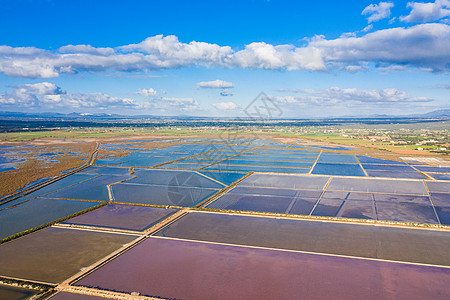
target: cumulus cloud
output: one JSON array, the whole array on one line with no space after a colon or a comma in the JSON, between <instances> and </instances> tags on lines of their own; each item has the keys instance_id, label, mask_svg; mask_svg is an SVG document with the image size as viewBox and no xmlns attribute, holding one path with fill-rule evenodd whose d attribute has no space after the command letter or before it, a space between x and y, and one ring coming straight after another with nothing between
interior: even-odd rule
<instances>
[{"instance_id":1,"label":"cumulus cloud","mask_svg":"<svg viewBox=\"0 0 450 300\"><path fill-rule=\"evenodd\" d=\"M228 46L222 46L200 42L181 43L176 36L165 36L160 35L148 38L141 43L112 48L97 48L87 45L71 45L62 47L55 51L44 50L32 47L18 47L0 46L0 73L10 76L37 78L47 78L56 77L63 73L76 73L85 71L96 72L146 72L163 69L196 66L232 68L243 68L277 70L300 70L325 71L333 68L346 69L342 65L356 66L366 62L385 67L389 65L406 65L410 67L428 68L433 71L449 71L450 65L450 29L449 25L441 23L418 24L408 28L394 28L365 33L373 28L368 27L362 31L342 36L336 39L327 39L323 36L316 36L307 40L304 46L298 47L291 45L273 45L262 42L252 43L239 50L235 50ZM226 84L217 80L213 83L205 82L203 85ZM357 33L365 35L357 37ZM355 67L348 70L353 72Z\"/></svg>"},{"instance_id":2,"label":"cumulus cloud","mask_svg":"<svg viewBox=\"0 0 450 300\"><path fill-rule=\"evenodd\" d=\"M378 104L395 103L409 103L430 102L434 100L426 97L413 97L407 92L395 88L375 89L366 89L348 88L344 89L337 87L332 87L330 88L321 90L307 89L281 89L278 91L293 93L298 95L280 96L273 97L277 102L288 104L320 104L324 105L329 104L334 104L352 101L353 102Z\"/></svg>"},{"instance_id":3,"label":"cumulus cloud","mask_svg":"<svg viewBox=\"0 0 450 300\"><path fill-rule=\"evenodd\" d=\"M195 64L210 66L211 65L219 65L223 64L228 55L232 54L233 50L228 46L218 46L220 45L193 41L188 44L180 42L177 37L172 35L164 37L163 35L157 35L146 39L140 43L136 44L132 44L120 47L117 49L127 53L134 53L139 52L147 55L146 58L156 66L165 67L178 67Z\"/></svg>"},{"instance_id":4,"label":"cumulus cloud","mask_svg":"<svg viewBox=\"0 0 450 300\"><path fill-rule=\"evenodd\" d=\"M439 20L450 16L450 0L437 0L434 2L429 3L415 2L408 2L407 7L412 9L409 15L400 17L400 20L406 22L418 22L416 23L425 22L429 22Z\"/></svg>"},{"instance_id":5,"label":"cumulus cloud","mask_svg":"<svg viewBox=\"0 0 450 300\"><path fill-rule=\"evenodd\" d=\"M77 93L71 94L64 91L58 86L52 83L46 82L31 84L27 84L15 86L12 92L0 95L0 105L4 106L9 105L29 107L39 107L52 108L59 107L82 108L91 108L104 109L114 107L128 108L133 109L138 108L138 104L132 99L115 97L100 93L91 93L87 94Z\"/></svg>"},{"instance_id":6,"label":"cumulus cloud","mask_svg":"<svg viewBox=\"0 0 450 300\"><path fill-rule=\"evenodd\" d=\"M201 88L233 88L234 86L235 85L231 82L229 82L221 80L215 80L213 81L206 81L197 83L197 86Z\"/></svg>"},{"instance_id":7,"label":"cumulus cloud","mask_svg":"<svg viewBox=\"0 0 450 300\"><path fill-rule=\"evenodd\" d=\"M322 71L326 69L325 64L320 49L313 47L302 47L298 48L292 45L280 45L276 46L262 42L256 42L245 46L245 49L237 52L235 52L231 60L231 65L237 66L242 68L265 69L278 69L293 70L304 69L318 71Z\"/></svg>"},{"instance_id":8,"label":"cumulus cloud","mask_svg":"<svg viewBox=\"0 0 450 300\"><path fill-rule=\"evenodd\" d=\"M219 103L214 103L212 104L216 109L221 110L235 110L240 107L235 103L233 102L217 102Z\"/></svg>"},{"instance_id":9,"label":"cumulus cloud","mask_svg":"<svg viewBox=\"0 0 450 300\"><path fill-rule=\"evenodd\" d=\"M381 2L378 4L371 4L364 9L361 14L364 15L369 15L368 20L369 23L375 22L390 17L390 9L395 6L394 5L393 3L389 2Z\"/></svg>"},{"instance_id":10,"label":"cumulus cloud","mask_svg":"<svg viewBox=\"0 0 450 300\"><path fill-rule=\"evenodd\" d=\"M390 65L400 65L413 66L421 68L428 68L433 71L448 71L450 68L450 52L446 49L450 49L450 26L444 24L432 23L430 24L421 24L406 28L392 28L369 33L361 37L343 37L332 40L327 40L323 38L318 38L309 43L308 47L313 47L321 49L323 55L330 64L337 63L341 63L352 64L364 62L373 62L378 64L383 67Z\"/></svg>"},{"instance_id":11,"label":"cumulus cloud","mask_svg":"<svg viewBox=\"0 0 450 300\"><path fill-rule=\"evenodd\" d=\"M147 89L143 88L138 90L137 94L147 97L154 97L158 96L158 92L155 89L151 88Z\"/></svg>"}]
</instances>

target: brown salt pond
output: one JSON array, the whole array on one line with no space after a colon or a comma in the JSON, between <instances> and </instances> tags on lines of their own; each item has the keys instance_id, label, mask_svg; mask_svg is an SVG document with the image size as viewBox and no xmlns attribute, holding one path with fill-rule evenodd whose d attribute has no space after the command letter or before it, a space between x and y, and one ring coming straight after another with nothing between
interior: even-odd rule
<instances>
[{"instance_id":1,"label":"brown salt pond","mask_svg":"<svg viewBox=\"0 0 450 300\"><path fill-rule=\"evenodd\" d=\"M29 298L39 293L36 291L18 287L4 285L0 284L0 300L12 300L31 299Z\"/></svg>"},{"instance_id":2,"label":"brown salt pond","mask_svg":"<svg viewBox=\"0 0 450 300\"><path fill-rule=\"evenodd\" d=\"M77 294L65 292L61 292L57 294L50 298L52 300L96 300L113 299L111 298L99 297L91 295Z\"/></svg>"},{"instance_id":3,"label":"brown salt pond","mask_svg":"<svg viewBox=\"0 0 450 300\"><path fill-rule=\"evenodd\" d=\"M138 236L130 235L105 233L82 230L66 229L50 227L33 233L0 245L0 276L5 276L51 283L59 283L80 271L84 267L91 265L102 258L118 249L124 244L129 243Z\"/></svg>"},{"instance_id":4,"label":"brown salt pond","mask_svg":"<svg viewBox=\"0 0 450 300\"><path fill-rule=\"evenodd\" d=\"M137 291L143 295L167 298L188 299L410 299L445 299L450 297L448 286L450 278L450 269L446 268L415 265L303 253L237 246L151 237L121 255L79 281L75 285L132 293Z\"/></svg>"}]
</instances>

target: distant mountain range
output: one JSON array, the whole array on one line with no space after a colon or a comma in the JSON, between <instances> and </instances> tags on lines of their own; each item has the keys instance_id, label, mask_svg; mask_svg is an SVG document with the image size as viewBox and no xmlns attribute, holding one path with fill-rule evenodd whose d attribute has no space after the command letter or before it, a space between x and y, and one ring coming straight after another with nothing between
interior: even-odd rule
<instances>
[{"instance_id":1,"label":"distant mountain range","mask_svg":"<svg viewBox=\"0 0 450 300\"><path fill-rule=\"evenodd\" d=\"M175 116L134 115L124 115L100 113L95 114L83 113L77 113L73 112L67 114L50 112L38 113L12 112L0 111L0 119L7 120L67 120L90 121L94 120L101 121L108 121L132 120L137 121L142 120L149 121L153 120L157 121L172 120L182 121L183 120L193 121L198 120L232 120L235 118L217 117L198 117L185 115ZM399 115L388 115L350 116L316 118L309 119L303 118L298 120L333 120L356 119L431 119L450 120L450 109L443 109L421 114ZM295 118L284 119L287 120L296 120ZM246 120L246 118L239 118L242 120Z\"/></svg>"},{"instance_id":2,"label":"distant mountain range","mask_svg":"<svg viewBox=\"0 0 450 300\"><path fill-rule=\"evenodd\" d=\"M398 115L388 115L384 114L380 115L358 116L357 116L351 115L353 116L337 117L340 118L369 118L373 119L386 118L408 118L429 119L450 119L450 109L440 109L442 110L437 110L426 113L420 114Z\"/></svg>"}]
</instances>

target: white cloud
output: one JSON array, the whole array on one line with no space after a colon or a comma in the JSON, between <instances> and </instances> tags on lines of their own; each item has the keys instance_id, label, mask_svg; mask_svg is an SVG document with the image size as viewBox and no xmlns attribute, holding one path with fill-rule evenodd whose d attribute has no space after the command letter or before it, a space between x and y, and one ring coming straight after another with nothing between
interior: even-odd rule
<instances>
[{"instance_id":1,"label":"white cloud","mask_svg":"<svg viewBox=\"0 0 450 300\"><path fill-rule=\"evenodd\" d=\"M406 22L429 22L439 20L450 16L450 0L437 0L434 2L429 3L415 2L408 2L407 7L412 9L409 15L400 17L400 20Z\"/></svg>"},{"instance_id":2,"label":"white cloud","mask_svg":"<svg viewBox=\"0 0 450 300\"><path fill-rule=\"evenodd\" d=\"M327 39L323 36L316 36L307 40L304 46L298 47L291 45L273 45L262 42L252 43L237 52L230 47L198 42L182 43L174 36L164 37L160 35L148 38L140 43L114 48L95 48L89 45L65 46L55 51L44 50L31 47L18 47L0 46L0 72L9 76L40 78L56 77L63 73L76 73L85 71L96 72L148 72L152 70L195 66L279 70L300 70L323 71L335 68L345 70L347 66L356 66L365 63L373 63L378 66L400 65L438 71L449 71L450 65L450 29L449 25L441 23L421 24L406 28L399 27L366 33L371 27L367 27L361 31L343 35L336 39ZM201 85L222 85L230 84L217 80L211 84L207 82ZM354 71L355 67L349 67L348 71ZM357 37L358 33L364 35Z\"/></svg>"},{"instance_id":3,"label":"white cloud","mask_svg":"<svg viewBox=\"0 0 450 300\"><path fill-rule=\"evenodd\" d=\"M368 70L367 69L367 67L359 65L346 65L344 69L349 72L352 73L360 72Z\"/></svg>"},{"instance_id":4,"label":"white cloud","mask_svg":"<svg viewBox=\"0 0 450 300\"><path fill-rule=\"evenodd\" d=\"M152 88L147 89L143 88L144 89L139 89L137 93L137 94L147 97L154 97L158 96L158 94L156 90Z\"/></svg>"},{"instance_id":5,"label":"white cloud","mask_svg":"<svg viewBox=\"0 0 450 300\"><path fill-rule=\"evenodd\" d=\"M128 108L133 109L138 108L138 104L132 99L115 97L100 93L93 93L85 94L79 93L71 94L64 91L58 86L52 83L46 82L40 83L19 85L14 88L13 92L7 93L0 95L0 105L19 105L27 107L35 107L52 108L59 107L82 108L91 108L104 109L114 107Z\"/></svg>"},{"instance_id":6,"label":"white cloud","mask_svg":"<svg viewBox=\"0 0 450 300\"><path fill-rule=\"evenodd\" d=\"M170 106L176 107L177 109L182 110L190 110L195 109L199 107L199 103L195 99L191 98L187 98L169 97L163 97L159 99L164 103L166 103Z\"/></svg>"},{"instance_id":7,"label":"white cloud","mask_svg":"<svg viewBox=\"0 0 450 300\"><path fill-rule=\"evenodd\" d=\"M125 53L137 53L135 52L145 53L147 60L153 64L162 68L169 68L185 66L196 64L204 65L208 66L213 65L221 65L224 61L233 51L230 46L218 46L220 45L193 41L188 44L180 42L177 37L172 35L164 37L163 35L157 35L146 39L140 43L123 46L117 48Z\"/></svg>"},{"instance_id":8,"label":"white cloud","mask_svg":"<svg viewBox=\"0 0 450 300\"><path fill-rule=\"evenodd\" d=\"M314 47L304 47L298 48L291 45L281 45L275 46L261 42L257 42L245 46L245 49L234 53L230 61L232 65L242 68L265 69L280 69L293 70L304 69L318 71L325 70L325 65L320 50Z\"/></svg>"},{"instance_id":9,"label":"white cloud","mask_svg":"<svg viewBox=\"0 0 450 300\"><path fill-rule=\"evenodd\" d=\"M240 107L235 103L233 102L220 102L212 104L216 109L221 110L235 110Z\"/></svg>"},{"instance_id":10,"label":"white cloud","mask_svg":"<svg viewBox=\"0 0 450 300\"><path fill-rule=\"evenodd\" d=\"M450 26L444 24L432 23L430 24L421 24L406 28L394 28L376 31L365 35L361 37L343 37L332 40L327 40L323 38L318 38L310 42L308 47L314 47L320 49L324 58L332 65L336 63L357 64L364 62L373 62L385 67L389 65L404 65L422 68L429 68L434 71L448 71L450 68L450 36Z\"/></svg>"},{"instance_id":11,"label":"white cloud","mask_svg":"<svg viewBox=\"0 0 450 300\"><path fill-rule=\"evenodd\" d=\"M105 109L113 107L118 107L122 108L135 109L139 108L139 106L134 99L114 97L106 94L101 93L97 93L83 94L78 93L76 94L68 94L62 97L65 106L68 106L78 108L96 108Z\"/></svg>"},{"instance_id":12,"label":"white cloud","mask_svg":"<svg viewBox=\"0 0 450 300\"><path fill-rule=\"evenodd\" d=\"M371 4L364 9L361 14L364 15L369 15L368 20L369 23L375 22L390 17L390 9L395 6L394 5L393 3L389 2L381 2L378 4Z\"/></svg>"},{"instance_id":13,"label":"white cloud","mask_svg":"<svg viewBox=\"0 0 450 300\"><path fill-rule=\"evenodd\" d=\"M281 103L290 104L294 103L299 104L317 104L321 105L334 104L348 102L353 102L379 104L394 103L422 103L434 101L433 99L425 97L413 97L405 91L399 90L395 88L375 89L366 89L348 88L344 89L337 87L333 87L321 90L307 89L281 89L278 91L298 94L295 96L282 96L274 97L274 99Z\"/></svg>"},{"instance_id":14,"label":"white cloud","mask_svg":"<svg viewBox=\"0 0 450 300\"><path fill-rule=\"evenodd\" d=\"M231 82L229 82L221 80L216 80L214 81L206 81L197 83L197 86L201 88L233 88L234 86L235 85Z\"/></svg>"},{"instance_id":15,"label":"white cloud","mask_svg":"<svg viewBox=\"0 0 450 300\"><path fill-rule=\"evenodd\" d=\"M64 53L71 53L75 54L84 53L89 54L106 56L115 54L115 53L114 49L110 48L96 48L90 45L69 45L61 47L60 47L57 52Z\"/></svg>"},{"instance_id":16,"label":"white cloud","mask_svg":"<svg viewBox=\"0 0 450 300\"><path fill-rule=\"evenodd\" d=\"M360 31L362 32L368 32L372 30L373 29L373 25L371 24L368 25L364 28Z\"/></svg>"}]
</instances>

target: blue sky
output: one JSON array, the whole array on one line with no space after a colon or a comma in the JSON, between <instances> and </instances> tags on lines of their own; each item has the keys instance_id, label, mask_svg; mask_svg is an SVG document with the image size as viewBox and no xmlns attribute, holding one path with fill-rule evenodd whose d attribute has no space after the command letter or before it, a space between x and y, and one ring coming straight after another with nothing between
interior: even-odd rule
<instances>
[{"instance_id":1,"label":"blue sky","mask_svg":"<svg viewBox=\"0 0 450 300\"><path fill-rule=\"evenodd\" d=\"M53 111L62 112L216 116L243 117L242 110L262 91L283 110L283 117L300 118L353 115L420 113L449 107L450 93L450 0L439 0L426 2L392 1L244 1L102 1L0 0L0 111Z\"/></svg>"}]
</instances>

